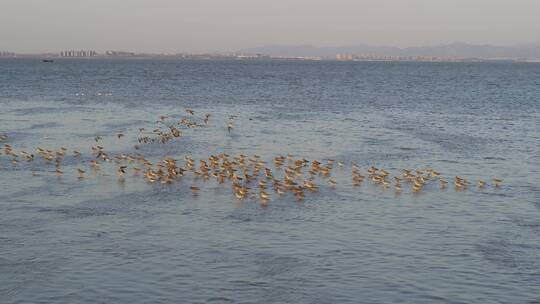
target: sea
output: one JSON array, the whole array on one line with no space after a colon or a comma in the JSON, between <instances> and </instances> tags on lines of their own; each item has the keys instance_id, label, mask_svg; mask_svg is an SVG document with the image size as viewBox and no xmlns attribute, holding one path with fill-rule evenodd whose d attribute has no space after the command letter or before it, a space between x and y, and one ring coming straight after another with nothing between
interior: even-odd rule
<instances>
[{"instance_id":1,"label":"sea","mask_svg":"<svg viewBox=\"0 0 540 304\"><path fill-rule=\"evenodd\" d=\"M275 60L149 60L67 59L46 63L38 59L0 59L0 133L6 136L0 143L0 303L450 303L540 303L540 64L500 62L466 63L408 62L354 62ZM273 170L275 156L322 162L335 161L331 174L335 187L318 178L319 190L299 200L290 195L273 196L266 205L253 196L240 201L232 193L230 182L220 184L213 178L206 181L189 174L172 183L151 183L129 170L121 181L116 172L117 160L102 164L100 172L91 168L92 148L99 145L112 156L138 154L155 163L167 156L182 165L186 156L198 161L218 154L258 156ZM401 176L404 170L436 170L449 184L444 190L432 179L418 192L404 182L401 192L366 179L361 185L353 185L351 177L353 162L365 176L371 166L388 171L393 176ZM141 133L152 135L155 128L184 119L199 122L199 127L181 127L182 136L166 142L138 143ZM38 157L37 148L56 152L66 148L58 177L54 165ZM455 176L471 181L466 188L454 188ZM16 163L4 148L7 143L18 156ZM25 161L20 151L35 155L34 161ZM196 196L190 190L191 185L201 188ZM208 124L200 123L205 114L210 114ZM478 179L486 182L486 187L477 187ZM492 178L503 180L497 188ZM77 168L86 172L80 179Z\"/></svg>"}]
</instances>

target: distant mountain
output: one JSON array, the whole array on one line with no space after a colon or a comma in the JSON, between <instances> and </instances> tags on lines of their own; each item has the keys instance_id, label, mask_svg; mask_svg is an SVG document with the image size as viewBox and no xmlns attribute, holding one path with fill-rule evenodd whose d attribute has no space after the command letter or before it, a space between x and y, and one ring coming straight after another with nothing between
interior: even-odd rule
<instances>
[{"instance_id":1,"label":"distant mountain","mask_svg":"<svg viewBox=\"0 0 540 304\"><path fill-rule=\"evenodd\" d=\"M310 45L270 45L261 47L239 50L243 53L256 54L260 54L283 57L313 57L334 58L339 54L368 54L386 56L424 56L447 57L494 59L515 59L540 60L540 43L524 45L508 46L478 45L457 42L455 43L433 46L403 48L383 46L373 46L362 44L352 46L332 47L318 47Z\"/></svg>"}]
</instances>

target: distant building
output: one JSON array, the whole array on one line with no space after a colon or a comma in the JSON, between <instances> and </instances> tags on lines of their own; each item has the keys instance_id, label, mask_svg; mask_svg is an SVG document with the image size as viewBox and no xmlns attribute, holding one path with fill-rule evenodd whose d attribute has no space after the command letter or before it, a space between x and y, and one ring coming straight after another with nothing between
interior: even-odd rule
<instances>
[{"instance_id":1,"label":"distant building","mask_svg":"<svg viewBox=\"0 0 540 304\"><path fill-rule=\"evenodd\" d=\"M4 58L9 57L16 57L16 54L14 52L0 51L0 57Z\"/></svg>"},{"instance_id":2,"label":"distant building","mask_svg":"<svg viewBox=\"0 0 540 304\"><path fill-rule=\"evenodd\" d=\"M131 52L117 51L113 51L109 50L105 52L106 57L107 56L116 57L131 57L136 55L135 53Z\"/></svg>"},{"instance_id":3,"label":"distant building","mask_svg":"<svg viewBox=\"0 0 540 304\"><path fill-rule=\"evenodd\" d=\"M92 50L89 51L85 50L78 50L80 51L72 50L68 50L60 52L60 56L63 57L79 57L77 58L92 57L97 56L97 52L96 52Z\"/></svg>"}]
</instances>

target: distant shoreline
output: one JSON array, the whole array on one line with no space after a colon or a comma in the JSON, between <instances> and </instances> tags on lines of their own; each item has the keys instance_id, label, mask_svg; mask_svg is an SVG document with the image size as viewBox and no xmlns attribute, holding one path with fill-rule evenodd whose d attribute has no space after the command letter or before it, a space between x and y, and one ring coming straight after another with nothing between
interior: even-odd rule
<instances>
[{"instance_id":1,"label":"distant shoreline","mask_svg":"<svg viewBox=\"0 0 540 304\"><path fill-rule=\"evenodd\" d=\"M272 57L256 58L252 57L246 58L219 56L196 56L192 57L170 56L103 56L81 57L65 57L41 55L18 55L12 56L0 57L0 60L44 60L62 61L85 60L127 60L157 60L180 61L240 61L244 62L263 61L313 61L336 62L397 62L436 63L540 63L540 60L516 59L494 59L472 58L436 58L429 60L401 59L358 59L346 60L330 58L310 58L294 57L290 58L286 57Z\"/></svg>"}]
</instances>

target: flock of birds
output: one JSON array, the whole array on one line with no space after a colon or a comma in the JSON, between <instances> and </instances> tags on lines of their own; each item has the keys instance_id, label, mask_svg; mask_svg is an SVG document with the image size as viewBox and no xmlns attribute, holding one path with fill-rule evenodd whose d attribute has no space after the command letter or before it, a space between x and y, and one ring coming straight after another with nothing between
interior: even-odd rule
<instances>
[{"instance_id":1,"label":"flock of birds","mask_svg":"<svg viewBox=\"0 0 540 304\"><path fill-rule=\"evenodd\" d=\"M298 201L304 201L306 194L318 192L322 186L333 189L338 185L332 175L337 169L343 171L346 165L342 160L326 159L321 161L295 157L290 154L276 156L271 162L273 166L257 155L230 155L223 153L212 155L205 159L196 160L191 156L184 156L183 161L168 157L155 161L150 160L136 150L147 144L165 144L182 137L185 130L208 126L211 115L198 116L192 109L184 109L188 116L173 122L169 116L162 116L156 121L157 127L150 132L140 127L136 145L132 147L138 152L131 154L122 153L116 154L107 151L100 143L104 139L100 136L95 136L95 145L92 146L88 157L84 157L82 152L75 150L70 151L64 146L52 150L38 147L32 152L17 150L9 143L10 138L5 134L0 134L0 142L5 142L0 154L10 158L11 166L18 166L18 162L30 162L43 161L47 170L61 178L64 174L63 161L70 156L84 166L76 168L77 179L81 180L102 170L102 166L113 166L118 182L124 183L127 176L139 176L150 184L173 184L181 181L184 176L191 175L194 181L189 190L196 196L201 190L196 181L216 180L218 184L229 184L233 194L237 200L258 200L265 207L272 198L291 195ZM456 191L464 190L470 187L484 188L488 186L488 181L479 180L475 183L457 175L450 181L445 180L438 171L428 168L419 170L411 169L404 169L398 174L393 176L386 170L372 166L363 170L354 162L350 162L350 181L354 187L369 183L387 189L393 189L397 194L406 188L415 193L419 193L429 184L435 184L441 189L446 189L451 181ZM228 133L233 132L235 116L231 116L228 120L226 127ZM489 184L494 187L500 187L503 181L494 177ZM124 133L118 133L114 136L120 141L124 137ZM32 175L39 176L40 172L32 171Z\"/></svg>"}]
</instances>

